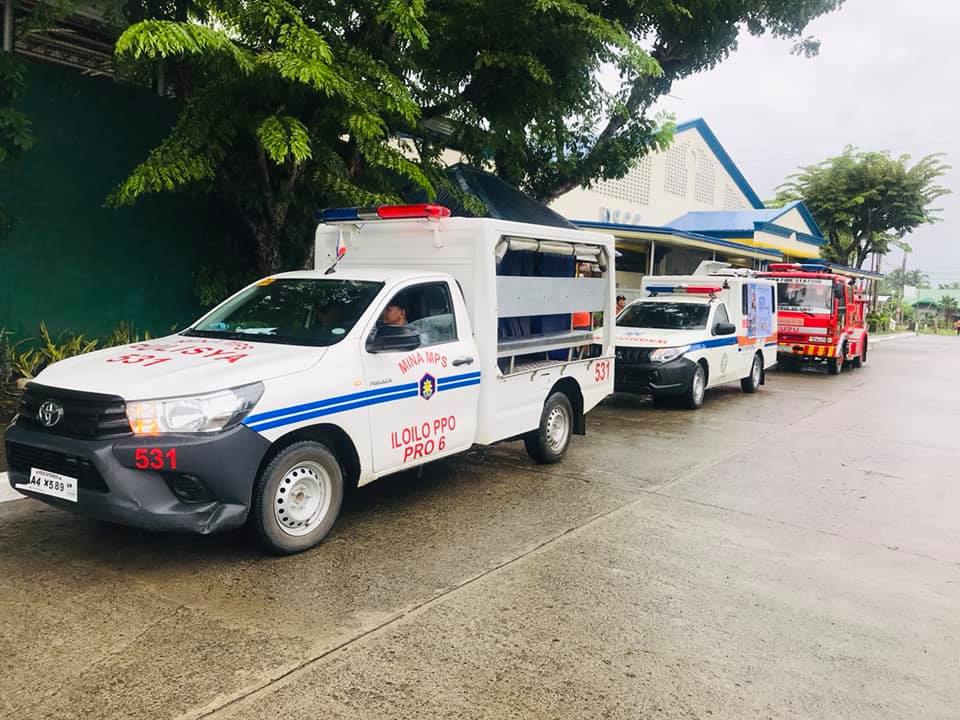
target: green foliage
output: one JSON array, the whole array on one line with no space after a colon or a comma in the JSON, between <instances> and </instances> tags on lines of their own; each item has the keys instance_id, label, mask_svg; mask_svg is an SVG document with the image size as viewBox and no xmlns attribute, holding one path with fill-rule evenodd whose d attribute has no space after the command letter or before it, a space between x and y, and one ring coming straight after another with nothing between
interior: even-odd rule
<instances>
[{"instance_id":1,"label":"green foliage","mask_svg":"<svg viewBox=\"0 0 960 720\"><path fill-rule=\"evenodd\" d=\"M803 199L829 241L823 248L823 256L827 259L860 268L871 253L885 254L893 247L902 247L904 237L921 225L939 221L938 210L930 205L950 191L936 183L950 168L941 161L942 154L929 155L910 166L910 156L904 155L894 159L888 152L864 152L848 145L841 155L804 168L790 177L778 190L778 201Z\"/></svg>"},{"instance_id":2,"label":"green foliage","mask_svg":"<svg viewBox=\"0 0 960 720\"><path fill-rule=\"evenodd\" d=\"M666 147L673 135L673 118L649 110L677 79L710 68L730 54L741 31L798 39L810 20L837 8L843 0L691 0L681 3L599 3L576 0L491 1L426 0L288 0L155 3L143 1L128 5L128 16L136 20L119 38L116 48L117 65L132 77L164 77L164 87L184 101L179 120L167 138L115 189L108 202L123 206L151 193L188 189L218 193L242 218L253 243L259 273L275 273L283 262L309 256L311 215L318 206L395 201L413 184L432 197L441 185L439 151L449 146L541 199L550 199L579 184L625 174L642 154ZM397 148L397 134L417 137L417 161ZM606 87L599 76L608 67L620 74L614 88ZM813 39L802 39L807 50L816 49Z\"/></svg>"},{"instance_id":3,"label":"green foliage","mask_svg":"<svg viewBox=\"0 0 960 720\"><path fill-rule=\"evenodd\" d=\"M953 281L955 282L944 283L938 284L938 289L945 290L960 290L960 281Z\"/></svg>"},{"instance_id":4,"label":"green foliage","mask_svg":"<svg viewBox=\"0 0 960 720\"><path fill-rule=\"evenodd\" d=\"M905 273L899 268L895 268L884 276L880 282L880 291L884 294L898 294L903 286L908 286L920 288L930 288L930 279L928 274L918 269L910 270Z\"/></svg>"},{"instance_id":5,"label":"green foliage","mask_svg":"<svg viewBox=\"0 0 960 720\"><path fill-rule=\"evenodd\" d=\"M0 163L16 159L33 145L35 140L30 122L25 114L15 109L15 104L26 89L26 81L22 62L12 53L0 52ZM15 218L5 206L0 203L0 240L12 230Z\"/></svg>"}]
</instances>

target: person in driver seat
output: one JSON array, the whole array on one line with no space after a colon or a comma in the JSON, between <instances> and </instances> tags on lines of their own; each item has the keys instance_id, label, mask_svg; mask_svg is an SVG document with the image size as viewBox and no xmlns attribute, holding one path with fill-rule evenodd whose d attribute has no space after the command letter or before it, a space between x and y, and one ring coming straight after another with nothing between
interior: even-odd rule
<instances>
[{"instance_id":1,"label":"person in driver seat","mask_svg":"<svg viewBox=\"0 0 960 720\"><path fill-rule=\"evenodd\" d=\"M403 327L407 325L407 311L402 299L398 297L394 297L389 303L382 313L379 324L382 326Z\"/></svg>"}]
</instances>

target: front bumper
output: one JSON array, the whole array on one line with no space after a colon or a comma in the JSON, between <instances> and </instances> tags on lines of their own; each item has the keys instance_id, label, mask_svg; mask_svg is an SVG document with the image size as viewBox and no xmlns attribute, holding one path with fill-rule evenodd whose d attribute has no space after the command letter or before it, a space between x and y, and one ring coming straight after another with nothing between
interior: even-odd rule
<instances>
[{"instance_id":1,"label":"front bumper","mask_svg":"<svg viewBox=\"0 0 960 720\"><path fill-rule=\"evenodd\" d=\"M666 363L628 363L618 360L615 365L615 392L634 393L662 397L682 395L688 390L697 365L694 361L682 357Z\"/></svg>"},{"instance_id":2,"label":"front bumper","mask_svg":"<svg viewBox=\"0 0 960 720\"><path fill-rule=\"evenodd\" d=\"M4 433L10 485L24 494L63 509L117 523L150 530L179 531L207 534L238 527L246 521L257 471L271 443L257 433L241 425L226 432L209 435L176 435L132 436L110 439L86 440L60 436L15 423ZM16 486L27 481L32 467L78 478L77 502L62 500ZM176 469L166 466L163 470L137 469L137 449L160 450L161 458L172 448L176 454Z\"/></svg>"},{"instance_id":3,"label":"front bumper","mask_svg":"<svg viewBox=\"0 0 960 720\"><path fill-rule=\"evenodd\" d=\"M790 360L797 361L817 361L837 357L837 348L835 344L816 343L781 341L778 345L778 361Z\"/></svg>"}]
</instances>

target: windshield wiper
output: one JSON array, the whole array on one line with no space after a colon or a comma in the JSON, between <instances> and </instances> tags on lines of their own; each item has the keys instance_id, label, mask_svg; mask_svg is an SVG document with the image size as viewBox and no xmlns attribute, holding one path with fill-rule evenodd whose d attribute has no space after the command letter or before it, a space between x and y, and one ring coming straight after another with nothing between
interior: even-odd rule
<instances>
[{"instance_id":1,"label":"windshield wiper","mask_svg":"<svg viewBox=\"0 0 960 720\"><path fill-rule=\"evenodd\" d=\"M225 331L199 330L194 330L190 329L181 333L186 336L215 338L222 338L236 340L250 340L250 334L239 333L235 332Z\"/></svg>"}]
</instances>

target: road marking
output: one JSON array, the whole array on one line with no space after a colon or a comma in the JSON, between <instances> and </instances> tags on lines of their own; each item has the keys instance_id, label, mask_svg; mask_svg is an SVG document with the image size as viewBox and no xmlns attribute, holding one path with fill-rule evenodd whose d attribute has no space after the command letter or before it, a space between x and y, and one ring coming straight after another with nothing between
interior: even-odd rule
<instances>
[{"instance_id":1,"label":"road marking","mask_svg":"<svg viewBox=\"0 0 960 720\"><path fill-rule=\"evenodd\" d=\"M26 496L11 488L8 481L8 473L4 472L0 472L0 503L22 499Z\"/></svg>"},{"instance_id":2,"label":"road marking","mask_svg":"<svg viewBox=\"0 0 960 720\"><path fill-rule=\"evenodd\" d=\"M904 332L906 333L901 333L886 335L870 335L868 341L871 345L872 344L910 337L917 337L919 336L912 332Z\"/></svg>"}]
</instances>

